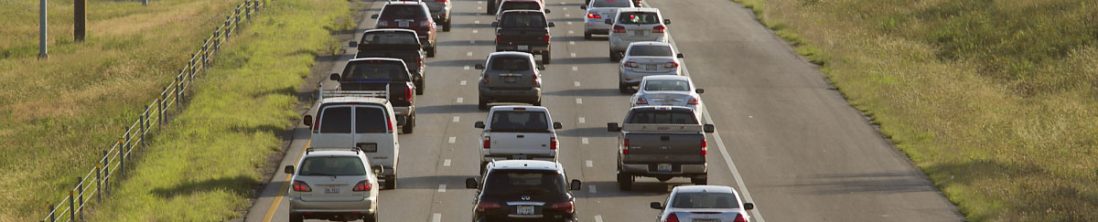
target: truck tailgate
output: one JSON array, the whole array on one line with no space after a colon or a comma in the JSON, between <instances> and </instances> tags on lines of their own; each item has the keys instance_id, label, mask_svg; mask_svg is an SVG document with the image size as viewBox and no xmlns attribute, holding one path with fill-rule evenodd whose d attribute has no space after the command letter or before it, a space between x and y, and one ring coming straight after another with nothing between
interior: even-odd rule
<instances>
[{"instance_id":1,"label":"truck tailgate","mask_svg":"<svg viewBox=\"0 0 1098 222\"><path fill-rule=\"evenodd\" d=\"M628 132L624 135L624 139L628 140L628 154L622 157L623 163L653 163L688 164L697 164L705 162L705 157L701 153L703 140L705 139L704 135L696 131L685 133L663 132Z\"/></svg>"}]
</instances>

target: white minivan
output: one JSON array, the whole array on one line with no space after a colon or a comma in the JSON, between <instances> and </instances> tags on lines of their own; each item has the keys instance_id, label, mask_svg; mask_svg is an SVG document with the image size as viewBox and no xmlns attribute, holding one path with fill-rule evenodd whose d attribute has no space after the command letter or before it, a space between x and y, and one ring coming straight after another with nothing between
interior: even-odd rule
<instances>
[{"instance_id":1,"label":"white minivan","mask_svg":"<svg viewBox=\"0 0 1098 222\"><path fill-rule=\"evenodd\" d=\"M356 147L362 150L368 157L374 171L378 172L378 177L384 181L383 187L387 189L394 189L396 185L399 145L397 133L395 126L396 121L393 108L387 99L377 98L368 91L345 91L334 97L322 98L315 109L312 115L305 115L303 119L304 124L311 127L311 148L335 148Z\"/></svg>"},{"instance_id":2,"label":"white minivan","mask_svg":"<svg viewBox=\"0 0 1098 222\"><path fill-rule=\"evenodd\" d=\"M539 106L497 106L491 108L487 117L487 124L483 121L477 121L474 126L483 130L481 137L482 141L481 150L482 158L480 170L483 175L487 163L494 160L517 159L538 159L556 161L558 150L558 142L555 129L562 129L562 124L558 122L553 122L547 108Z\"/></svg>"}]
</instances>

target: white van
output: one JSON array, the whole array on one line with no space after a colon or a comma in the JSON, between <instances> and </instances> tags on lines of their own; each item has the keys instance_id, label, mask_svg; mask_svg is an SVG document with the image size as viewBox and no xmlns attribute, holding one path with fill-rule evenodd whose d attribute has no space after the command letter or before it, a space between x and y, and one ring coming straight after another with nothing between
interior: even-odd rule
<instances>
[{"instance_id":1,"label":"white van","mask_svg":"<svg viewBox=\"0 0 1098 222\"><path fill-rule=\"evenodd\" d=\"M555 130L563 128L560 122L552 122L548 108L537 106L497 106L490 109L487 117L488 123L480 121L475 122L475 127L483 130L481 152L482 156L481 167L481 174L483 174L487 163L499 159L536 159L556 161L558 150L558 142Z\"/></svg>"},{"instance_id":2,"label":"white van","mask_svg":"<svg viewBox=\"0 0 1098 222\"><path fill-rule=\"evenodd\" d=\"M311 127L311 147L320 148L335 148L356 147L360 149L369 157L373 170L378 172L379 178L384 181L383 187L387 189L394 189L396 184L399 147L394 110L388 100L381 98L374 98L375 94L384 92L356 91L344 91L337 95L325 95L314 109L313 115L305 115L303 119L304 124Z\"/></svg>"}]
</instances>

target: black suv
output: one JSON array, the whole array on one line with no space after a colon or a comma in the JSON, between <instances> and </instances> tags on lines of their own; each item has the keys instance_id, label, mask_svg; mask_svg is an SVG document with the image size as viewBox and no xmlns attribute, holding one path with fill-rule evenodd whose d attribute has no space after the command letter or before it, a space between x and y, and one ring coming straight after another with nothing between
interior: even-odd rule
<instances>
[{"instance_id":1,"label":"black suv","mask_svg":"<svg viewBox=\"0 0 1098 222\"><path fill-rule=\"evenodd\" d=\"M416 87L416 95L423 95L425 88L425 53L421 48L421 44L418 39L418 35L414 31L407 29L372 29L364 32L360 42L351 41L349 46L359 48L355 58L368 58L372 57L391 58L395 58L403 60L407 67L408 71L412 73L412 77Z\"/></svg>"},{"instance_id":2,"label":"black suv","mask_svg":"<svg viewBox=\"0 0 1098 222\"><path fill-rule=\"evenodd\" d=\"M466 186L471 189L479 188L476 198L472 221L477 222L508 221L557 221L574 222L578 220L576 216L575 198L569 191L580 190L581 182L576 179L567 184L563 166L556 162L536 160L505 160L490 162L487 166L487 171L479 181L475 178L466 179Z\"/></svg>"}]
</instances>

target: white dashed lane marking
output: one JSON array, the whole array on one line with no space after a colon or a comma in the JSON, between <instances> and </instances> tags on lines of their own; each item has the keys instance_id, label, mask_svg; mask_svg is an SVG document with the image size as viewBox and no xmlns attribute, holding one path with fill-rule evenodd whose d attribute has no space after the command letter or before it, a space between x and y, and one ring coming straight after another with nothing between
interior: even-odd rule
<instances>
[{"instance_id":1,"label":"white dashed lane marking","mask_svg":"<svg viewBox=\"0 0 1098 222\"><path fill-rule=\"evenodd\" d=\"M480 24L481 23L480 20L475 20L474 23L476 24Z\"/></svg>"},{"instance_id":2,"label":"white dashed lane marking","mask_svg":"<svg viewBox=\"0 0 1098 222\"><path fill-rule=\"evenodd\" d=\"M467 65L463 67L463 70L470 70L471 68L471 67Z\"/></svg>"},{"instance_id":3,"label":"white dashed lane marking","mask_svg":"<svg viewBox=\"0 0 1098 222\"><path fill-rule=\"evenodd\" d=\"M582 145L583 144L589 144L589 138L585 137L581 138Z\"/></svg>"},{"instance_id":4,"label":"white dashed lane marking","mask_svg":"<svg viewBox=\"0 0 1098 222\"><path fill-rule=\"evenodd\" d=\"M573 34L576 33L572 30L569 30L568 33L569 34Z\"/></svg>"},{"instance_id":5,"label":"white dashed lane marking","mask_svg":"<svg viewBox=\"0 0 1098 222\"><path fill-rule=\"evenodd\" d=\"M567 25L571 25L574 23L570 21L569 21L565 23L567 23Z\"/></svg>"},{"instance_id":6,"label":"white dashed lane marking","mask_svg":"<svg viewBox=\"0 0 1098 222\"><path fill-rule=\"evenodd\" d=\"M471 31L473 32L471 33L475 33L474 34L479 32L479 31L475 29Z\"/></svg>"},{"instance_id":7,"label":"white dashed lane marking","mask_svg":"<svg viewBox=\"0 0 1098 222\"><path fill-rule=\"evenodd\" d=\"M440 213L434 213L432 216L432 222L441 222L442 216ZM599 220L597 221L601 222L601 220Z\"/></svg>"},{"instance_id":8,"label":"white dashed lane marking","mask_svg":"<svg viewBox=\"0 0 1098 222\"><path fill-rule=\"evenodd\" d=\"M446 189L447 185L445 184L440 184L438 190L438 192L442 193L446 192Z\"/></svg>"},{"instance_id":9,"label":"white dashed lane marking","mask_svg":"<svg viewBox=\"0 0 1098 222\"><path fill-rule=\"evenodd\" d=\"M463 103L464 100L463 97L459 97L456 99L456 103L460 104Z\"/></svg>"},{"instance_id":10,"label":"white dashed lane marking","mask_svg":"<svg viewBox=\"0 0 1098 222\"><path fill-rule=\"evenodd\" d=\"M571 69L573 71L578 71L578 67L576 66L572 66Z\"/></svg>"},{"instance_id":11,"label":"white dashed lane marking","mask_svg":"<svg viewBox=\"0 0 1098 222\"><path fill-rule=\"evenodd\" d=\"M443 165L444 166L448 167L449 166L451 165L451 159L445 159Z\"/></svg>"},{"instance_id":12,"label":"white dashed lane marking","mask_svg":"<svg viewBox=\"0 0 1098 222\"><path fill-rule=\"evenodd\" d=\"M593 161L591 160L586 160L585 162L585 166L589 168L592 168L593 166Z\"/></svg>"},{"instance_id":13,"label":"white dashed lane marking","mask_svg":"<svg viewBox=\"0 0 1098 222\"><path fill-rule=\"evenodd\" d=\"M469 57L473 56L473 53L472 52L468 52L465 54Z\"/></svg>"},{"instance_id":14,"label":"white dashed lane marking","mask_svg":"<svg viewBox=\"0 0 1098 222\"><path fill-rule=\"evenodd\" d=\"M452 121L456 123L456 122L460 122L460 116L453 116L453 117Z\"/></svg>"},{"instance_id":15,"label":"white dashed lane marking","mask_svg":"<svg viewBox=\"0 0 1098 222\"><path fill-rule=\"evenodd\" d=\"M456 141L456 137L449 137L448 139L448 143L450 144L454 144Z\"/></svg>"},{"instance_id":16,"label":"white dashed lane marking","mask_svg":"<svg viewBox=\"0 0 1098 222\"><path fill-rule=\"evenodd\" d=\"M574 81L574 87L580 87L580 85L581 85L579 81Z\"/></svg>"},{"instance_id":17,"label":"white dashed lane marking","mask_svg":"<svg viewBox=\"0 0 1098 222\"><path fill-rule=\"evenodd\" d=\"M581 104L583 103L581 98L576 98L575 101L576 104Z\"/></svg>"},{"instance_id":18,"label":"white dashed lane marking","mask_svg":"<svg viewBox=\"0 0 1098 222\"><path fill-rule=\"evenodd\" d=\"M595 222L603 222L602 216L600 215L596 215L595 218Z\"/></svg>"},{"instance_id":19,"label":"white dashed lane marking","mask_svg":"<svg viewBox=\"0 0 1098 222\"><path fill-rule=\"evenodd\" d=\"M467 85L467 81L465 80L461 80L459 84L463 86L466 85Z\"/></svg>"},{"instance_id":20,"label":"white dashed lane marking","mask_svg":"<svg viewBox=\"0 0 1098 222\"><path fill-rule=\"evenodd\" d=\"M575 45L575 42L573 41L569 41L570 46L571 45Z\"/></svg>"},{"instance_id":21,"label":"white dashed lane marking","mask_svg":"<svg viewBox=\"0 0 1098 222\"><path fill-rule=\"evenodd\" d=\"M570 57L574 57L573 58L577 56L576 53L570 53Z\"/></svg>"},{"instance_id":22,"label":"white dashed lane marking","mask_svg":"<svg viewBox=\"0 0 1098 222\"><path fill-rule=\"evenodd\" d=\"M578 119L578 123L581 124L587 123L586 122L586 121L585 117L579 117Z\"/></svg>"}]
</instances>

